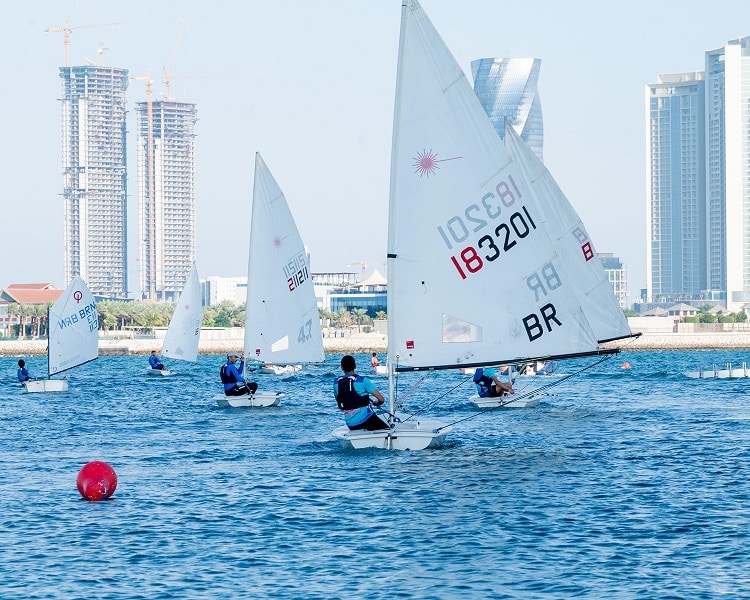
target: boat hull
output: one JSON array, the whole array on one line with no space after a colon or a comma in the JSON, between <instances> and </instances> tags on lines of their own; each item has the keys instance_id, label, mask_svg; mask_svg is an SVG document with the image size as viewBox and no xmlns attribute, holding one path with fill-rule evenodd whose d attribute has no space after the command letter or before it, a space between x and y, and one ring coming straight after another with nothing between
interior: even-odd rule
<instances>
[{"instance_id":1,"label":"boat hull","mask_svg":"<svg viewBox=\"0 0 750 600\"><path fill-rule=\"evenodd\" d=\"M362 430L351 430L345 425L334 430L331 435L340 441L344 448L351 449L377 448L399 450L419 450L441 446L447 435L452 431L453 427L431 419L419 419L414 418L397 424L393 429L372 431Z\"/></svg>"},{"instance_id":2,"label":"boat hull","mask_svg":"<svg viewBox=\"0 0 750 600\"><path fill-rule=\"evenodd\" d=\"M227 396L223 394L214 395L214 399L220 407L242 408L259 407L270 407L278 405L285 394L278 392L259 391L251 395L231 396Z\"/></svg>"},{"instance_id":3,"label":"boat hull","mask_svg":"<svg viewBox=\"0 0 750 600\"><path fill-rule=\"evenodd\" d=\"M61 379L43 379L39 380L28 381L25 385L27 393L63 392L68 391L68 381Z\"/></svg>"},{"instance_id":4,"label":"boat hull","mask_svg":"<svg viewBox=\"0 0 750 600\"><path fill-rule=\"evenodd\" d=\"M296 373L302 369L301 365L265 365L258 367L257 372L261 374L283 375Z\"/></svg>"},{"instance_id":5,"label":"boat hull","mask_svg":"<svg viewBox=\"0 0 750 600\"><path fill-rule=\"evenodd\" d=\"M515 399L511 396L489 397L481 397L475 394L468 399L479 408L494 408L498 407L517 408L528 408L537 406L539 403L539 397L527 397Z\"/></svg>"},{"instance_id":6,"label":"boat hull","mask_svg":"<svg viewBox=\"0 0 750 600\"><path fill-rule=\"evenodd\" d=\"M167 377L173 375L173 372L166 369L157 369L148 368L145 373L150 376L158 376Z\"/></svg>"}]
</instances>

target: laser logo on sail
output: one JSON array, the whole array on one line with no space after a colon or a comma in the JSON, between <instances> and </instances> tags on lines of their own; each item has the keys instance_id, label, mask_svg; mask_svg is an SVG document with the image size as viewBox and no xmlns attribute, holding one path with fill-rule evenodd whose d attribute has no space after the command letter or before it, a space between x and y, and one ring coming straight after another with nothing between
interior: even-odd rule
<instances>
[{"instance_id":1,"label":"laser logo on sail","mask_svg":"<svg viewBox=\"0 0 750 600\"><path fill-rule=\"evenodd\" d=\"M436 171L440 168L437 163L463 158L461 156L444 159L438 159L438 154L430 150L423 149L421 152L417 152L417 156L413 157L414 162L412 166L416 167L414 173L419 173L420 177L425 176L428 178L432 175L435 175Z\"/></svg>"}]
</instances>

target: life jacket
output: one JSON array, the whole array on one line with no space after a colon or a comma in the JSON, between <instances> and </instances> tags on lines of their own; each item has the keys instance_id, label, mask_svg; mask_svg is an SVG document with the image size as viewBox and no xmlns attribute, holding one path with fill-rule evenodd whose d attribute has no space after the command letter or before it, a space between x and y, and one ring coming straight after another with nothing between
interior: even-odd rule
<instances>
[{"instance_id":1,"label":"life jacket","mask_svg":"<svg viewBox=\"0 0 750 600\"><path fill-rule=\"evenodd\" d=\"M484 374L483 368L478 368L475 372L473 379L474 382L477 386L478 395L481 397L487 396L490 392L493 382L491 377Z\"/></svg>"},{"instance_id":2,"label":"life jacket","mask_svg":"<svg viewBox=\"0 0 750 600\"><path fill-rule=\"evenodd\" d=\"M351 410L362 407L370 405L370 399L369 395L362 396L355 390L353 385L355 381L363 381L365 377L359 376L340 376L337 381L337 390L336 399L338 406L341 410Z\"/></svg>"},{"instance_id":3,"label":"life jacket","mask_svg":"<svg viewBox=\"0 0 750 600\"><path fill-rule=\"evenodd\" d=\"M235 383L238 381L236 377L233 372L228 372L227 368L227 364L223 364L220 370L220 374L221 380L223 384L228 384Z\"/></svg>"}]
</instances>

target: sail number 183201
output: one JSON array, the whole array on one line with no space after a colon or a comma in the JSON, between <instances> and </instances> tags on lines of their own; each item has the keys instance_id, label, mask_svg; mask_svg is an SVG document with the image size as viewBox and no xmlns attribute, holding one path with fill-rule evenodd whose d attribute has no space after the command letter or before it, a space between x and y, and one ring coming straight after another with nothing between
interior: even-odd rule
<instances>
[{"instance_id":1,"label":"sail number 183201","mask_svg":"<svg viewBox=\"0 0 750 600\"><path fill-rule=\"evenodd\" d=\"M450 260L461 278L466 279L468 275L479 272L487 262L494 261L514 247L536 229L536 224L526 205L521 205L502 222L496 226L492 234L485 234L478 239L475 245L466 246L456 254L450 256ZM471 204L464 210L464 216L455 216L448 220L446 224L437 227L438 232L448 248L453 249L455 244L463 244L472 233L478 233L513 206L523 197L511 174L506 179L496 184L495 193L488 193L483 196L480 204Z\"/></svg>"}]
</instances>

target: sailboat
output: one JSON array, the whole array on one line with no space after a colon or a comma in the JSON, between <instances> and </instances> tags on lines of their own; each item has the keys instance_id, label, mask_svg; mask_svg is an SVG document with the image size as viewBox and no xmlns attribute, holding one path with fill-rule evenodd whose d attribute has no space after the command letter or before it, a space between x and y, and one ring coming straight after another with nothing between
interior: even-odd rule
<instances>
[{"instance_id":1,"label":"sailboat","mask_svg":"<svg viewBox=\"0 0 750 600\"><path fill-rule=\"evenodd\" d=\"M162 357L196 363L203 316L202 296L199 277L194 263L186 280L168 327L161 351ZM173 371L166 369L155 369L149 368L146 372L151 375L171 376Z\"/></svg>"},{"instance_id":2,"label":"sailboat","mask_svg":"<svg viewBox=\"0 0 750 600\"><path fill-rule=\"evenodd\" d=\"M403 0L392 149L388 242L388 336L389 398L393 408L395 374L412 371L453 369L609 354L620 351L607 343L632 336L588 235L577 215L542 164L532 159L520 138L507 145L498 137L463 72L417 1ZM392 431L377 432L381 439L359 445L360 432L338 429L333 435L356 446L389 446L389 437L399 436L393 447L401 447L398 421ZM428 445L436 443L448 429L438 424Z\"/></svg>"},{"instance_id":3,"label":"sailboat","mask_svg":"<svg viewBox=\"0 0 750 600\"><path fill-rule=\"evenodd\" d=\"M244 346L246 359L252 359L264 365L288 365L322 363L325 359L318 307L313 287L307 253L284 195L259 153L256 152L249 253ZM278 404L283 394L258 389L255 394L243 396L216 396L217 402L222 406L273 406Z\"/></svg>"},{"instance_id":4,"label":"sailboat","mask_svg":"<svg viewBox=\"0 0 750 600\"><path fill-rule=\"evenodd\" d=\"M48 373L47 378L28 381L24 384L28 393L48 392L68 392L68 381L54 376L94 360L98 357L98 315L94 298L86 284L79 276L75 276L60 297L50 308L48 318Z\"/></svg>"}]
</instances>

